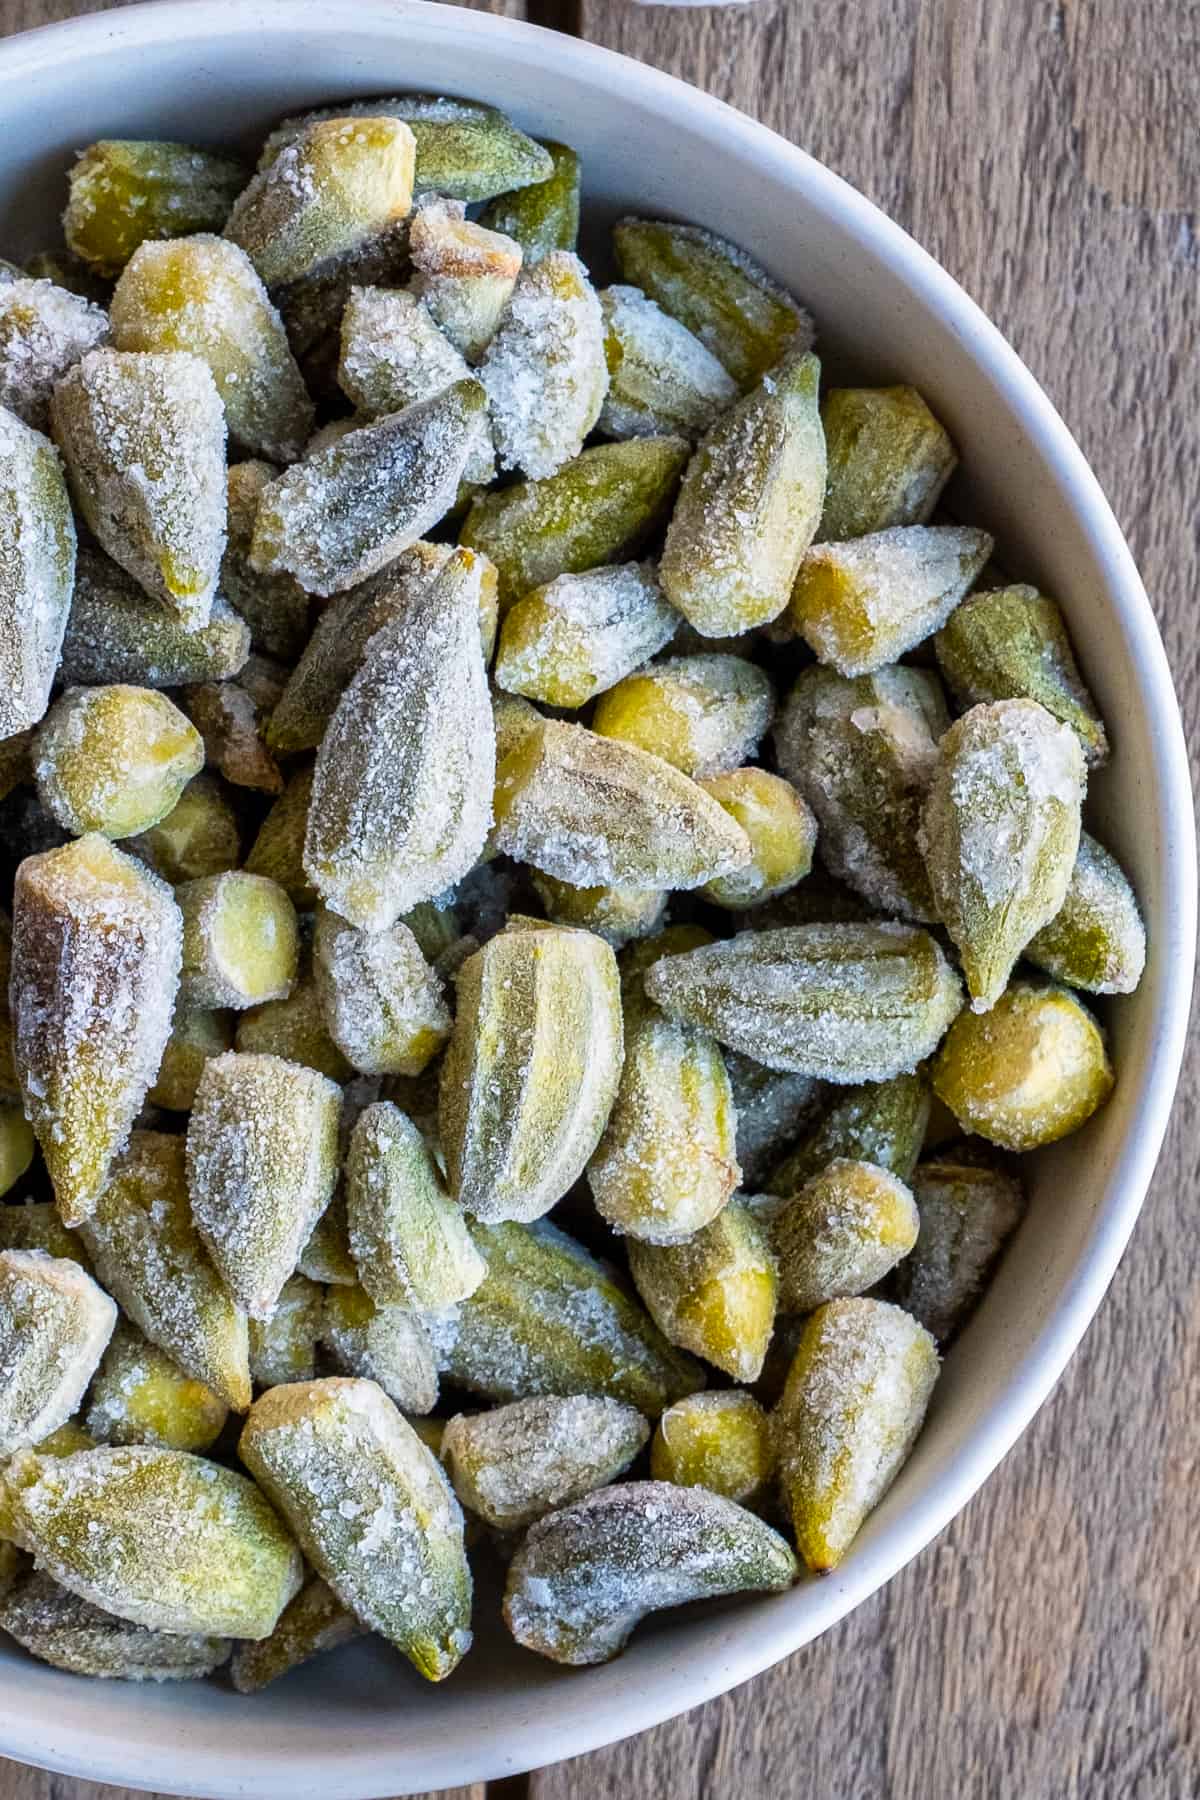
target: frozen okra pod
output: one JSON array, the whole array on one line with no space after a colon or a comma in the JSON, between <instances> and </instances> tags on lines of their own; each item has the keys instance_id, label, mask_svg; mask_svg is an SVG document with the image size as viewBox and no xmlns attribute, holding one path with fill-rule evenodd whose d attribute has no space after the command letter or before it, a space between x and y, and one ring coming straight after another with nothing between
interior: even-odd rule
<instances>
[{"instance_id":1,"label":"frozen okra pod","mask_svg":"<svg viewBox=\"0 0 1200 1800\"><path fill-rule=\"evenodd\" d=\"M884 1278L914 1248L920 1224L913 1194L897 1176L873 1163L842 1158L831 1162L783 1205L770 1222L769 1237L779 1268L780 1306L786 1312L808 1313L826 1301L863 1294Z\"/></svg>"},{"instance_id":2,"label":"frozen okra pod","mask_svg":"<svg viewBox=\"0 0 1200 1800\"><path fill-rule=\"evenodd\" d=\"M324 1330L324 1289L303 1274L297 1272L285 1282L270 1316L249 1322L249 1363L251 1376L256 1386L263 1388L314 1379L318 1343Z\"/></svg>"},{"instance_id":3,"label":"frozen okra pod","mask_svg":"<svg viewBox=\"0 0 1200 1800\"><path fill-rule=\"evenodd\" d=\"M896 527L927 523L958 458L947 434L914 387L898 386L883 388L839 388L828 391L821 409L828 456L828 484L818 536L820 540L840 542Z\"/></svg>"},{"instance_id":4,"label":"frozen okra pod","mask_svg":"<svg viewBox=\"0 0 1200 1800\"><path fill-rule=\"evenodd\" d=\"M207 1061L201 1076L187 1134L188 1187L196 1226L232 1296L255 1318L269 1314L332 1193L336 1174L338 1117L342 1098L336 1084L314 1071L275 1056L233 1052Z\"/></svg>"},{"instance_id":5,"label":"frozen okra pod","mask_svg":"<svg viewBox=\"0 0 1200 1800\"><path fill-rule=\"evenodd\" d=\"M502 468L515 468L534 479L551 475L581 451L583 442L596 423L608 384L601 309L582 262L569 251L553 251L521 273L480 364L479 378L487 394L496 446Z\"/></svg>"},{"instance_id":6,"label":"frozen okra pod","mask_svg":"<svg viewBox=\"0 0 1200 1800\"><path fill-rule=\"evenodd\" d=\"M488 1412L451 1418L442 1437L441 1456L458 1497L465 1508L498 1531L519 1531L554 1509L611 1483L626 1470L649 1438L649 1428L637 1409L616 1400L581 1395L532 1397Z\"/></svg>"},{"instance_id":7,"label":"frozen okra pod","mask_svg":"<svg viewBox=\"0 0 1200 1800\"><path fill-rule=\"evenodd\" d=\"M729 771L754 757L774 715L774 694L769 678L756 665L737 655L718 653L670 657L629 675L601 697L593 716L593 729L602 736L629 743L672 764L695 779Z\"/></svg>"},{"instance_id":8,"label":"frozen okra pod","mask_svg":"<svg viewBox=\"0 0 1200 1800\"><path fill-rule=\"evenodd\" d=\"M70 608L76 561L75 525L61 463L51 442L0 406L0 720L0 736L8 738L36 724L46 712Z\"/></svg>"},{"instance_id":9,"label":"frozen okra pod","mask_svg":"<svg viewBox=\"0 0 1200 1800\"><path fill-rule=\"evenodd\" d=\"M462 205L436 196L420 203L410 227L409 246L414 272L411 291L424 305L433 321L470 365L479 361L494 337L521 270L523 258L520 245L507 236L464 218Z\"/></svg>"},{"instance_id":10,"label":"frozen okra pod","mask_svg":"<svg viewBox=\"0 0 1200 1800\"><path fill-rule=\"evenodd\" d=\"M291 664L301 655L309 639L310 597L293 576L285 572L262 574L253 568L250 561L258 508L264 492L279 476L279 469L269 461L251 459L231 464L227 479L227 542L220 575L221 590L248 628L256 651Z\"/></svg>"},{"instance_id":11,"label":"frozen okra pod","mask_svg":"<svg viewBox=\"0 0 1200 1800\"><path fill-rule=\"evenodd\" d=\"M244 1462L291 1525L310 1561L337 1595L365 1625L391 1640L426 1679L439 1680L450 1674L470 1646L471 1579L464 1552L462 1513L439 1463L378 1386L367 1380L337 1378L275 1388L255 1402L238 1446Z\"/></svg>"},{"instance_id":12,"label":"frozen okra pod","mask_svg":"<svg viewBox=\"0 0 1200 1800\"><path fill-rule=\"evenodd\" d=\"M0 1457L36 1444L63 1424L75 1412L113 1332L118 1313L112 1301L78 1263L31 1250L7 1249L0 1251Z\"/></svg>"},{"instance_id":13,"label":"frozen okra pod","mask_svg":"<svg viewBox=\"0 0 1200 1800\"><path fill-rule=\"evenodd\" d=\"M177 1001L172 1019L171 1030L154 1083L147 1096L150 1105L180 1112L191 1111L204 1062L233 1048L234 1030L230 1013L224 1010L209 1010Z\"/></svg>"},{"instance_id":14,"label":"frozen okra pod","mask_svg":"<svg viewBox=\"0 0 1200 1800\"><path fill-rule=\"evenodd\" d=\"M183 920L183 960L181 994L187 1004L201 1007L242 1009L289 995L296 979L299 949L298 925L294 908L283 889L272 880L238 869L184 882L176 893Z\"/></svg>"},{"instance_id":15,"label":"frozen okra pod","mask_svg":"<svg viewBox=\"0 0 1200 1800\"><path fill-rule=\"evenodd\" d=\"M270 1054L315 1070L340 1084L352 1078L354 1071L329 1034L316 982L311 973L305 973L285 997L268 1001L239 1013L234 1046L241 1052Z\"/></svg>"},{"instance_id":16,"label":"frozen okra pod","mask_svg":"<svg viewBox=\"0 0 1200 1800\"><path fill-rule=\"evenodd\" d=\"M619 682L668 645L681 620L662 595L650 564L628 563L564 575L525 594L508 609L502 625L494 675L500 689L554 706L578 707Z\"/></svg>"},{"instance_id":17,"label":"frozen okra pod","mask_svg":"<svg viewBox=\"0 0 1200 1800\"><path fill-rule=\"evenodd\" d=\"M229 1638L195 1633L184 1634L155 1630L123 1620L58 1585L46 1573L31 1571L0 1599L0 1627L34 1657L68 1673L99 1678L156 1682L201 1678L227 1662L232 1647Z\"/></svg>"},{"instance_id":18,"label":"frozen okra pod","mask_svg":"<svg viewBox=\"0 0 1200 1800\"><path fill-rule=\"evenodd\" d=\"M159 140L109 140L96 141L82 152L69 174L69 200L63 223L69 249L102 275L117 276L142 242L221 230L245 179L245 170L236 162L186 144Z\"/></svg>"},{"instance_id":19,"label":"frozen okra pod","mask_svg":"<svg viewBox=\"0 0 1200 1800\"><path fill-rule=\"evenodd\" d=\"M1092 993L1131 993L1137 989L1146 961L1146 933L1132 886L1115 858L1084 830L1062 907L1024 946L1024 957L1063 984Z\"/></svg>"},{"instance_id":20,"label":"frozen okra pod","mask_svg":"<svg viewBox=\"0 0 1200 1800\"><path fill-rule=\"evenodd\" d=\"M204 750L200 735L186 717L161 691L120 684L107 686L69 688L54 704L39 728L34 747L34 776L42 803L65 829L79 836L93 831L112 839L130 838L155 826L173 810L188 783L203 768Z\"/></svg>"},{"instance_id":21,"label":"frozen okra pod","mask_svg":"<svg viewBox=\"0 0 1200 1800\"><path fill-rule=\"evenodd\" d=\"M281 1614L274 1630L267 1639L239 1642L234 1652L229 1672L237 1693L251 1694L318 1654L331 1650L364 1634L366 1629L320 1576L312 1576Z\"/></svg>"},{"instance_id":22,"label":"frozen okra pod","mask_svg":"<svg viewBox=\"0 0 1200 1800\"><path fill-rule=\"evenodd\" d=\"M55 382L88 352L109 341L109 323L103 309L49 281L20 280L0 287L0 403L38 431L48 430L50 398Z\"/></svg>"},{"instance_id":23,"label":"frozen okra pod","mask_svg":"<svg viewBox=\"0 0 1200 1800\"><path fill-rule=\"evenodd\" d=\"M219 594L214 600L206 625L190 629L183 619L156 603L129 574L102 552L85 546L78 553L75 583L57 678L67 686L124 683L156 689L210 682L224 683L240 673L251 651L250 633L242 619Z\"/></svg>"},{"instance_id":24,"label":"frozen okra pod","mask_svg":"<svg viewBox=\"0 0 1200 1800\"><path fill-rule=\"evenodd\" d=\"M689 329L634 286L614 285L599 294L605 322L605 346L610 383L598 424L603 434L618 439L675 432L692 438L702 435L738 396L739 388L722 364Z\"/></svg>"},{"instance_id":25,"label":"frozen okra pod","mask_svg":"<svg viewBox=\"0 0 1200 1800\"><path fill-rule=\"evenodd\" d=\"M240 836L237 820L225 790L216 778L202 774L189 781L173 807L159 822L136 835L125 845L158 874L173 885L234 869L240 861Z\"/></svg>"},{"instance_id":26,"label":"frozen okra pod","mask_svg":"<svg viewBox=\"0 0 1200 1800\"><path fill-rule=\"evenodd\" d=\"M774 1470L775 1458L769 1419L756 1399L749 1393L737 1388L689 1395L666 1410L660 1419L651 1444L650 1467L653 1479L685 1487L701 1487L744 1506L756 1508L763 1498Z\"/></svg>"},{"instance_id":27,"label":"frozen okra pod","mask_svg":"<svg viewBox=\"0 0 1200 1800\"><path fill-rule=\"evenodd\" d=\"M210 1388L185 1373L164 1352L127 1324L121 1324L112 1338L91 1388L85 1418L86 1429L95 1441L110 1444L148 1444L171 1449L199 1452L208 1450L219 1436L229 1411L225 1401Z\"/></svg>"},{"instance_id":28,"label":"frozen okra pod","mask_svg":"<svg viewBox=\"0 0 1200 1800\"><path fill-rule=\"evenodd\" d=\"M581 158L565 144L549 141L539 147L549 156L553 168L547 176L496 196L485 210L481 222L488 228L511 237L521 245L526 261L531 262L555 250L575 251L580 219Z\"/></svg>"},{"instance_id":29,"label":"frozen okra pod","mask_svg":"<svg viewBox=\"0 0 1200 1800\"><path fill-rule=\"evenodd\" d=\"M746 834L753 854L749 866L705 884L703 897L728 910L739 912L753 909L794 888L811 870L818 825L808 804L788 781L761 768L747 766L701 779L700 785L725 809Z\"/></svg>"},{"instance_id":30,"label":"frozen okra pod","mask_svg":"<svg viewBox=\"0 0 1200 1800\"><path fill-rule=\"evenodd\" d=\"M952 1148L918 1164L911 1185L921 1220L917 1244L895 1271L892 1285L895 1299L941 1343L953 1336L972 1311L1005 1244L1022 1217L1024 1201L1020 1180L996 1163L957 1157Z\"/></svg>"},{"instance_id":31,"label":"frozen okra pod","mask_svg":"<svg viewBox=\"0 0 1200 1800\"><path fill-rule=\"evenodd\" d=\"M776 1265L766 1231L743 1200L732 1199L711 1222L685 1241L662 1245L631 1237L628 1248L631 1276L652 1318L670 1342L707 1360L737 1381L754 1382L760 1373L774 1325L778 1293Z\"/></svg>"},{"instance_id":32,"label":"frozen okra pod","mask_svg":"<svg viewBox=\"0 0 1200 1800\"><path fill-rule=\"evenodd\" d=\"M510 1568L504 1604L505 1619L518 1642L555 1661L577 1666L606 1662L621 1652L639 1620L661 1607L735 1592L784 1590L796 1579L796 1559L784 1539L754 1515L729 1500L700 1488L686 1488L652 1480L604 1488L548 1516L531 1528Z\"/></svg>"},{"instance_id":33,"label":"frozen okra pod","mask_svg":"<svg viewBox=\"0 0 1200 1800\"><path fill-rule=\"evenodd\" d=\"M511 925L465 962L458 975L456 1019L441 1072L439 1125L451 1191L461 1207L486 1222L536 1219L548 1211L578 1179L594 1150L613 1104L622 1065L623 1035L616 961L611 948L591 933L546 925L516 928Z\"/></svg>"},{"instance_id":34,"label":"frozen okra pod","mask_svg":"<svg viewBox=\"0 0 1200 1800\"><path fill-rule=\"evenodd\" d=\"M27 1113L37 1135L65 1223L76 1225L93 1211L108 1178L112 1157L122 1148L154 1077L169 1033L181 959L182 920L169 888L135 859L94 834L25 860L18 870L14 892L12 996L15 1062Z\"/></svg>"},{"instance_id":35,"label":"frozen okra pod","mask_svg":"<svg viewBox=\"0 0 1200 1800\"><path fill-rule=\"evenodd\" d=\"M444 1045L450 1035L451 1019L439 979L423 955L410 927L400 919L384 931L361 931L325 908L318 912L313 948L317 986L327 1026L336 1045L352 1066L363 1074L419 1076Z\"/></svg>"},{"instance_id":36,"label":"frozen okra pod","mask_svg":"<svg viewBox=\"0 0 1200 1800\"><path fill-rule=\"evenodd\" d=\"M417 1126L394 1104L385 1101L367 1107L354 1124L344 1173L350 1247L365 1290L379 1306L400 1302L422 1311L439 1311L468 1297L483 1281L487 1267L470 1235L461 1209L449 1198L433 1158Z\"/></svg>"},{"instance_id":37,"label":"frozen okra pod","mask_svg":"<svg viewBox=\"0 0 1200 1800\"><path fill-rule=\"evenodd\" d=\"M909 1183L925 1138L931 1110L929 1075L920 1069L886 1079L841 1089L832 1105L821 1111L791 1151L771 1168L766 1181L771 1192L786 1196L793 1194L838 1159L871 1163L894 1174L902 1182Z\"/></svg>"},{"instance_id":38,"label":"frozen okra pod","mask_svg":"<svg viewBox=\"0 0 1200 1800\"><path fill-rule=\"evenodd\" d=\"M334 1283L326 1291L320 1340L335 1369L341 1374L367 1379L376 1384L405 1414L414 1417L432 1412L438 1400L438 1372L434 1349L420 1316L406 1302L377 1305L360 1286Z\"/></svg>"}]
</instances>

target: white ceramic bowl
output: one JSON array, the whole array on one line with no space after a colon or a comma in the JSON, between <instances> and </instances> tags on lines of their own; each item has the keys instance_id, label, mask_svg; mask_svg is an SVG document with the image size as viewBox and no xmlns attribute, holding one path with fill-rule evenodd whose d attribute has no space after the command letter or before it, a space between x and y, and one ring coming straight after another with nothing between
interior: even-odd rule
<instances>
[{"instance_id":1,"label":"white ceramic bowl","mask_svg":"<svg viewBox=\"0 0 1200 1800\"><path fill-rule=\"evenodd\" d=\"M1059 596L1116 748L1111 767L1093 781L1090 820L1132 873L1147 916L1151 959L1140 992L1109 1011L1118 1089L1090 1127L1038 1158L1030 1212L980 1311L951 1354L914 1456L837 1573L778 1596L677 1613L642 1629L623 1658L592 1672L565 1672L514 1648L495 1624L495 1595L479 1596L479 1646L445 1686L427 1687L388 1652L366 1644L335 1654L249 1700L212 1683L146 1688L68 1678L9 1650L0 1651L0 1752L97 1781L194 1795L355 1800L468 1783L578 1754L653 1724L752 1677L841 1618L924 1546L967 1500L1044 1402L1102 1297L1136 1217L1159 1149L1183 1048L1195 930L1196 875L1189 782L1179 717L1161 641L1125 542L1077 445L1014 352L950 278L903 233L847 185L766 129L679 81L588 44L505 19L408 0L189 0L88 17L0 43L0 253L18 256L45 243L72 150L102 135L141 135L253 144L275 117L307 104L411 88L480 97L504 106L525 129L572 143L582 152L590 227L630 210L678 215L736 238L814 310L825 356L846 354L863 377L914 382L949 426L966 464L953 496L959 514L996 532L1007 565Z\"/></svg>"}]
</instances>

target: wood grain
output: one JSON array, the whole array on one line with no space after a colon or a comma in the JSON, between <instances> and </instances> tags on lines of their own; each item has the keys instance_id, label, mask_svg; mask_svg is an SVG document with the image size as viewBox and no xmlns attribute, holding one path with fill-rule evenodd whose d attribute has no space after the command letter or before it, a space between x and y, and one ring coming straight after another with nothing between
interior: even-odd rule
<instances>
[{"instance_id":1,"label":"wood grain","mask_svg":"<svg viewBox=\"0 0 1200 1800\"><path fill-rule=\"evenodd\" d=\"M1193 1051L1147 1210L1103 1309L1054 1398L1005 1464L935 1546L848 1621L765 1677L642 1738L532 1776L532 1800L1077 1800L1191 1800L1200 1790L1195 1634L1195 1498L1200 1467L1200 1249L1192 1215L1200 1158L1191 1124L1200 1106L1200 1051ZM1200 13L1183 0L852 0L762 0L750 7L673 10L594 0L495 0L494 9L529 14L668 69L746 109L828 162L905 224L996 318L1051 394L1092 461L1132 542L1167 639L1191 742L1200 745L1200 673L1193 597L1200 583L1196 520L1200 517L1200 256L1195 209L1200 188ZM120 1793L0 1763L0 1800L100 1800ZM0 29L11 30L97 8L90 0L0 0ZM492 1784L491 1800L521 1789L520 1783Z\"/></svg>"}]
</instances>

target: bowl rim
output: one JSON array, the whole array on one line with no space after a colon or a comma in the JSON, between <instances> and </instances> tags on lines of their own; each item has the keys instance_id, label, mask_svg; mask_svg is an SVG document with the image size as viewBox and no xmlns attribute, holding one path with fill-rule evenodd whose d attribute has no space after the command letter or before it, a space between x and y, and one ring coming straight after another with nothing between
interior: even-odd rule
<instances>
[{"instance_id":1,"label":"bowl rim","mask_svg":"<svg viewBox=\"0 0 1200 1800\"><path fill-rule=\"evenodd\" d=\"M742 1684L824 1632L890 1579L956 1516L1019 1437L1052 1391L1105 1294L1137 1218L1161 1147L1186 1045L1196 933L1197 881L1191 783L1183 729L1165 649L1129 548L1086 458L1043 390L999 331L950 275L900 227L841 177L761 123L675 76L590 42L522 21L425 0L142 0L141 4L53 23L0 40L0 83L32 78L46 66L125 43L135 50L184 37L256 38L304 28L399 36L413 19L447 41L481 35L527 47L532 58L601 77L641 103L719 114L722 131L759 162L802 185L817 208L833 212L941 324L964 341L1043 456L1054 465L1129 642L1129 656L1157 703L1150 733L1162 820L1163 927L1159 935L1161 966L1175 973L1160 983L1156 1023L1141 1075L1137 1128L1127 1131L1074 1276L1052 1313L995 1398L966 1431L941 1476L843 1568L818 1584L806 1584L804 1608L756 1616L754 1627L725 1633L720 1657L664 1656L662 1670L619 1707L571 1708L570 1732L549 1725L541 1710L517 1707L505 1731L475 1745L458 1741L400 1773L393 1748L364 1748L352 1761L306 1758L307 1780L329 1800L353 1800L496 1779L593 1750L647 1729ZM245 1755L208 1741L187 1760L204 1768L196 1778L181 1774L179 1760L77 1730L18 1711L0 1696L0 1753L69 1775L173 1793L292 1800L297 1776L285 1757L248 1772Z\"/></svg>"}]
</instances>

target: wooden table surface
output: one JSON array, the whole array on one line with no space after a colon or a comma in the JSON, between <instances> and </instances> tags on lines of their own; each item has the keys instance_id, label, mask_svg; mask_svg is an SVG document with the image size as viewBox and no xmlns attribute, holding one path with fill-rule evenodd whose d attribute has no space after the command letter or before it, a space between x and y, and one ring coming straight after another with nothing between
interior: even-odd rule
<instances>
[{"instance_id":1,"label":"wooden table surface","mask_svg":"<svg viewBox=\"0 0 1200 1800\"><path fill-rule=\"evenodd\" d=\"M1197 1698L1197 1479L1200 1474L1200 1240L1195 1221L1200 1049L1193 1048L1148 1206L1108 1298L1053 1399L983 1490L933 1546L837 1629L742 1689L623 1745L493 1787L488 1800L1081 1800L1193 1800L1200 1791L1200 1709ZM492 0L491 8L572 32L664 67L752 113L841 172L912 232L981 303L1044 384L1095 467L1136 554L1167 643L1191 741L1200 747L1200 688L1196 634L1200 505L1200 11L1192 0L850 0L766 0L723 8L646 8L619 0ZM114 1792L0 1763L0 1800L100 1800ZM0 0L0 33L96 9L85 0ZM479 1788L439 1800L486 1800Z\"/></svg>"}]
</instances>

